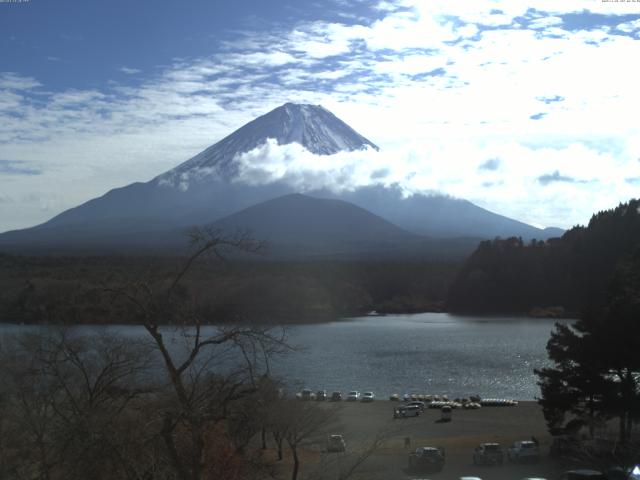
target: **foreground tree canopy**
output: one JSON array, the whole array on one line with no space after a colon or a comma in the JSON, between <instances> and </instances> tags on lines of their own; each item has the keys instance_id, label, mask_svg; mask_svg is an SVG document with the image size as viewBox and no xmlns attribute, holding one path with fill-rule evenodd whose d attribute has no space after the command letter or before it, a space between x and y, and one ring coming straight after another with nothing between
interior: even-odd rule
<instances>
[{"instance_id":1,"label":"foreground tree canopy","mask_svg":"<svg viewBox=\"0 0 640 480\"><path fill-rule=\"evenodd\" d=\"M636 441L632 435L634 425L640 418L640 247L633 254L623 258L614 274L607 293L607 301L604 307L591 310L578 321L571 325L557 324L547 346L549 357L555 366L537 370L542 396L540 400L549 428L555 429L569 425L588 425L591 438L599 431L606 431L611 419L617 419L617 440L622 444Z\"/></svg>"}]
</instances>

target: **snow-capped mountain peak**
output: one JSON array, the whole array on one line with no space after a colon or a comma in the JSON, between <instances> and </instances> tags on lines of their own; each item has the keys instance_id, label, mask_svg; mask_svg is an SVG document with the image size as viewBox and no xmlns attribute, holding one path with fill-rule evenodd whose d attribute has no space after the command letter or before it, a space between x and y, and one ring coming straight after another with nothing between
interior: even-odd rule
<instances>
[{"instance_id":1,"label":"snow-capped mountain peak","mask_svg":"<svg viewBox=\"0 0 640 480\"><path fill-rule=\"evenodd\" d=\"M269 139L274 139L280 145L298 143L312 153L319 155L330 155L343 151L351 151L371 148L378 150L377 146L357 132L321 105L286 103L285 104L253 120L189 160L153 180L158 184L171 184L176 186L204 176L213 175L224 178L231 178L238 172L233 160L240 154L248 152L262 145Z\"/></svg>"}]
</instances>

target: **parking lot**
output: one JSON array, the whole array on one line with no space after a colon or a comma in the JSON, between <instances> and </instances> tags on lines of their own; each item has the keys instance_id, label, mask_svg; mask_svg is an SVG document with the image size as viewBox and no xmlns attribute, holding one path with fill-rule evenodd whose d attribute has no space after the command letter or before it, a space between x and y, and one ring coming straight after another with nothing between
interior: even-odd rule
<instances>
[{"instance_id":1,"label":"parking lot","mask_svg":"<svg viewBox=\"0 0 640 480\"><path fill-rule=\"evenodd\" d=\"M451 422L440 422L440 410L426 408L422 416L393 419L393 410L399 403L386 400L377 400L371 403L353 402L323 402L323 407L336 409L337 421L325 433L343 434L348 449L345 454L328 454L311 455L314 447L310 447L307 469L311 471L312 464L325 462L332 467L326 469L328 479L333 469L345 471L364 453L377 438L383 439L366 461L357 470L351 478L384 479L411 479L415 478L444 479L457 479L462 476L476 476L486 480L519 479L529 477L556 478L569 467L550 460L548 454L550 440L540 408L535 402L522 402L516 407L486 407L476 410L454 409ZM437 473L413 472L408 469L408 454L420 446L440 446L445 448L446 462L442 471ZM522 464L512 464L506 460L506 448L516 441L529 440L534 435L540 444L541 458L538 463ZM472 459L474 447L483 442L498 442L505 450L505 463L501 466L474 466Z\"/></svg>"}]
</instances>

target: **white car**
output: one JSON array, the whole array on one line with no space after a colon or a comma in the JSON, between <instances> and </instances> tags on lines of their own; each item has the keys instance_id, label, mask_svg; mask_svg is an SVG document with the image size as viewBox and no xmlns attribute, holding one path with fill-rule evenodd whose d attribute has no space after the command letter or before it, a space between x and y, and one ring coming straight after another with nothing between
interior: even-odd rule
<instances>
[{"instance_id":1,"label":"white car","mask_svg":"<svg viewBox=\"0 0 640 480\"><path fill-rule=\"evenodd\" d=\"M361 401L364 402L372 402L375 400L375 396L373 392L364 392L361 397Z\"/></svg>"},{"instance_id":2,"label":"white car","mask_svg":"<svg viewBox=\"0 0 640 480\"><path fill-rule=\"evenodd\" d=\"M330 435L327 440L327 452L344 452L346 449L346 444L342 436L343 435Z\"/></svg>"},{"instance_id":3,"label":"white car","mask_svg":"<svg viewBox=\"0 0 640 480\"><path fill-rule=\"evenodd\" d=\"M303 389L301 392L296 395L297 398L304 401L315 400L316 398L315 394L309 389Z\"/></svg>"},{"instance_id":4,"label":"white car","mask_svg":"<svg viewBox=\"0 0 640 480\"><path fill-rule=\"evenodd\" d=\"M508 449L507 454L509 461L514 462L524 462L528 461L532 462L536 462L540 460L540 451L537 443L528 440L526 441L520 441L516 442Z\"/></svg>"},{"instance_id":5,"label":"white car","mask_svg":"<svg viewBox=\"0 0 640 480\"><path fill-rule=\"evenodd\" d=\"M357 391L350 391L347 396L346 400L349 401L358 401L360 398L360 393Z\"/></svg>"}]
</instances>

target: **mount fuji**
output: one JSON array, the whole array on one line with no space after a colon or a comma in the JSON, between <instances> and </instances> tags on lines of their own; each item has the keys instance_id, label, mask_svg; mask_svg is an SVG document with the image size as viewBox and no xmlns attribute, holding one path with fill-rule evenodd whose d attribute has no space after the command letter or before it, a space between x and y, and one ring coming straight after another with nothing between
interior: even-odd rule
<instances>
[{"instance_id":1,"label":"mount fuji","mask_svg":"<svg viewBox=\"0 0 640 480\"><path fill-rule=\"evenodd\" d=\"M244 210L283 196L300 193L284 181L253 185L235 181L239 170L238 156L263 145L270 139L280 145L297 143L310 152L321 157L343 152L379 148L322 106L287 103L250 122L187 161L145 183L136 183L112 190L75 208L70 209L35 227L0 234L0 251L27 253L176 253L185 242L181 233L187 227L218 222L232 216L234 227L253 229L265 234L264 225L258 228L248 220L259 218L255 214L233 216ZM513 236L542 239L561 234L561 229L543 230L490 212L465 201L442 196L414 195L405 199L397 189L380 186L369 186L347 192L337 193L324 189L304 193L312 197L331 199L331 214L322 218L324 227L334 232L330 247L322 251L328 255L342 243L348 243L354 252L354 238L363 239L353 232L370 232L369 245L378 244L377 232L389 232L392 227L398 229L394 238L399 239L398 249L408 238L415 247L417 235L441 239L456 237L451 243L459 246L461 237L470 239L455 251L461 255L472 251L478 239ZM298 245L311 242L307 226L293 215L289 215L291 224L287 230L289 236L299 237ZM291 196L288 201L272 202L256 210L274 213L274 209L286 209L277 214L283 229L292 198L301 198ZM354 208L367 210L367 214L353 216ZM373 223L387 226L381 229L370 229ZM272 228L268 236L281 239ZM391 236L387 235L384 241L388 248ZM353 231L348 235L346 225Z\"/></svg>"},{"instance_id":2,"label":"mount fuji","mask_svg":"<svg viewBox=\"0 0 640 480\"><path fill-rule=\"evenodd\" d=\"M323 107L318 105L298 104L287 103L255 119L194 157L153 180L158 184L171 184L178 187L186 180L214 174L227 180L233 179L238 172L236 158L238 154L248 152L264 144L267 139L275 139L279 145L297 143L313 154L320 155L330 155L343 151L361 150L369 147L379 151L379 148Z\"/></svg>"}]
</instances>

